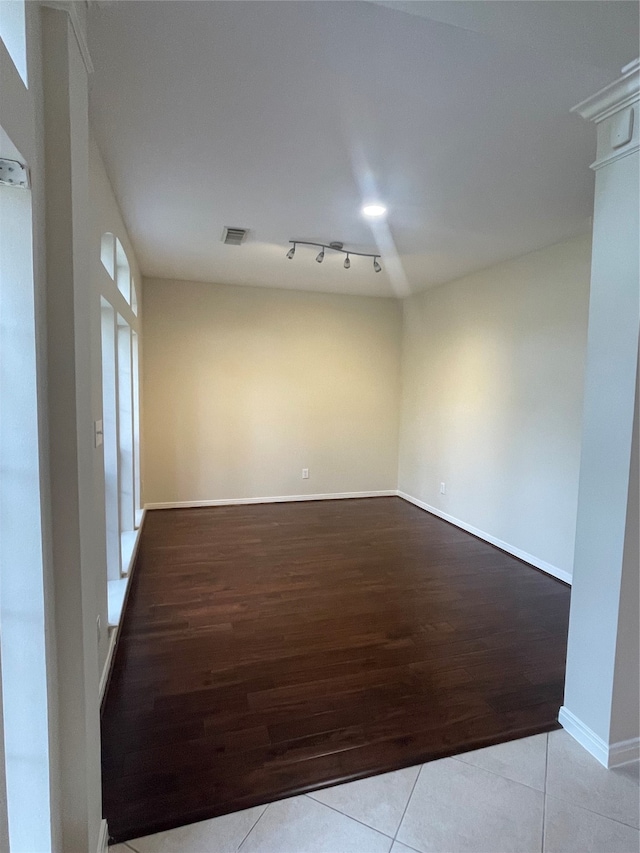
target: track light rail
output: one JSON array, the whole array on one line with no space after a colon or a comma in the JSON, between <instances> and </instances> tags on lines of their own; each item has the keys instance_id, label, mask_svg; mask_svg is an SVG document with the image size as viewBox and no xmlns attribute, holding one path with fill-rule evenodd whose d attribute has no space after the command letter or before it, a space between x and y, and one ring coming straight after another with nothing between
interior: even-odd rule
<instances>
[{"instance_id":1,"label":"track light rail","mask_svg":"<svg viewBox=\"0 0 640 853\"><path fill-rule=\"evenodd\" d=\"M350 256L368 257L373 259L374 272L380 272L382 268L378 261L379 254L361 252L344 249L343 244L335 242L327 244L309 241L295 240L289 240L292 245L286 256L289 259L293 259L297 245L313 246L321 249L316 258L317 263L321 263L324 259L324 254L326 249L346 255L344 266L346 269L350 269Z\"/></svg>"}]
</instances>

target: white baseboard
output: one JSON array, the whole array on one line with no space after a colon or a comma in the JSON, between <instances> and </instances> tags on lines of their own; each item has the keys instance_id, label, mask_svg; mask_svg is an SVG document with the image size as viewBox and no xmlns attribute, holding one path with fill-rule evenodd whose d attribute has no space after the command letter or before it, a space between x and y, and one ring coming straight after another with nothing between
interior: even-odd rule
<instances>
[{"instance_id":1,"label":"white baseboard","mask_svg":"<svg viewBox=\"0 0 640 853\"><path fill-rule=\"evenodd\" d=\"M118 629L116 625L110 632L108 649L99 684L99 702L102 702L111 666L116 643Z\"/></svg>"},{"instance_id":2,"label":"white baseboard","mask_svg":"<svg viewBox=\"0 0 640 853\"><path fill-rule=\"evenodd\" d=\"M270 496L254 498L224 499L192 501L158 502L144 503L145 510L243 505L282 502L329 500L394 496L398 496L431 513L490 543L552 576L571 585L571 574L552 565L444 512L402 491L392 489L386 490L321 494L279 496Z\"/></svg>"},{"instance_id":3,"label":"white baseboard","mask_svg":"<svg viewBox=\"0 0 640 853\"><path fill-rule=\"evenodd\" d=\"M566 731L605 767L608 767L608 744L603 740L563 705L559 712L558 721Z\"/></svg>"},{"instance_id":4,"label":"white baseboard","mask_svg":"<svg viewBox=\"0 0 640 853\"><path fill-rule=\"evenodd\" d=\"M145 510L205 507L240 505L286 502L330 500L391 496L398 495L396 489L388 490L303 495L283 496L272 496L253 498L166 502L157 502L145 503Z\"/></svg>"},{"instance_id":5,"label":"white baseboard","mask_svg":"<svg viewBox=\"0 0 640 853\"><path fill-rule=\"evenodd\" d=\"M408 494L398 490L397 495L405 500L438 517L445 520L512 555L556 578L570 585L573 578L569 573L546 562L483 531L420 500Z\"/></svg>"},{"instance_id":6,"label":"white baseboard","mask_svg":"<svg viewBox=\"0 0 640 853\"><path fill-rule=\"evenodd\" d=\"M103 819L101 821L99 833L97 849L97 853L107 853L108 849L108 830L107 821Z\"/></svg>"},{"instance_id":7,"label":"white baseboard","mask_svg":"<svg viewBox=\"0 0 640 853\"><path fill-rule=\"evenodd\" d=\"M611 744L607 743L563 705L560 710L558 720L565 730L606 768L609 769L640 761L640 738L636 738Z\"/></svg>"},{"instance_id":8,"label":"white baseboard","mask_svg":"<svg viewBox=\"0 0 640 853\"><path fill-rule=\"evenodd\" d=\"M106 659L102 671L99 683L99 702L101 703L105 692L116 644L120 621L114 626L110 626L110 632L108 649ZM124 576L129 576L136 558L141 538L145 514L145 509L143 509L140 516L138 527L136 533L136 537L130 558Z\"/></svg>"},{"instance_id":9,"label":"white baseboard","mask_svg":"<svg viewBox=\"0 0 640 853\"><path fill-rule=\"evenodd\" d=\"M640 762L640 737L634 738L612 744L609 748L609 768L614 768L633 763Z\"/></svg>"},{"instance_id":10,"label":"white baseboard","mask_svg":"<svg viewBox=\"0 0 640 853\"><path fill-rule=\"evenodd\" d=\"M133 547L126 568L123 565L122 570L123 575L129 575L135 561L140 543L146 510L146 508L143 508L139 518L139 523L136 530L136 535Z\"/></svg>"}]
</instances>

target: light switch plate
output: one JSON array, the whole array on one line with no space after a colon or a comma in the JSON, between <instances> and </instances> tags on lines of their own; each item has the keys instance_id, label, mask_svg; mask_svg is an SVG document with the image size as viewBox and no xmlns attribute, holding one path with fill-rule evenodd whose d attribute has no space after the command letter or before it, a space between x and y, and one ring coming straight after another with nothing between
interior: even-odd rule
<instances>
[{"instance_id":1,"label":"light switch plate","mask_svg":"<svg viewBox=\"0 0 640 853\"><path fill-rule=\"evenodd\" d=\"M634 110L632 107L616 116L615 116L611 126L610 137L611 147L615 149L619 148L628 143L631 139L633 134L634 116Z\"/></svg>"}]
</instances>

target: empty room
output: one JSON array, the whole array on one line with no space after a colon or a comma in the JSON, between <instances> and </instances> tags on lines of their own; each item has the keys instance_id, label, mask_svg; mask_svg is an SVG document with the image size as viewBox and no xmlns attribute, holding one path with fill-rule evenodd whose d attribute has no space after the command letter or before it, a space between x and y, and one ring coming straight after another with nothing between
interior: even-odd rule
<instances>
[{"instance_id":1,"label":"empty room","mask_svg":"<svg viewBox=\"0 0 640 853\"><path fill-rule=\"evenodd\" d=\"M638 487L639 191L639 6L626 0L455 0L448 2L153 0L58 2L0 0L0 301L2 373L0 568L0 850L30 853L639 853L639 506Z\"/></svg>"}]
</instances>

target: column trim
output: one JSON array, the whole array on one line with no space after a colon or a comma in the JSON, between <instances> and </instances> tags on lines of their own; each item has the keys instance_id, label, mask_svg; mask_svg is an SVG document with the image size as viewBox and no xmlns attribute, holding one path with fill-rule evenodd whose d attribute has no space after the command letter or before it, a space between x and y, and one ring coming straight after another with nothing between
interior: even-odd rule
<instances>
[{"instance_id":1,"label":"column trim","mask_svg":"<svg viewBox=\"0 0 640 853\"><path fill-rule=\"evenodd\" d=\"M86 70L89 75L93 74L94 68L90 54L85 29L79 15L76 2L68 2L68 0L44 0L43 5L66 12L69 16L75 38Z\"/></svg>"},{"instance_id":2,"label":"column trim","mask_svg":"<svg viewBox=\"0 0 640 853\"><path fill-rule=\"evenodd\" d=\"M588 98L575 105L570 111L579 115L583 118L598 123L630 105L637 99L639 89L640 59L636 59L622 69L622 76L615 81Z\"/></svg>"}]
</instances>

